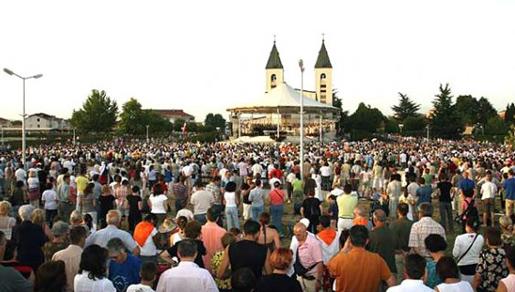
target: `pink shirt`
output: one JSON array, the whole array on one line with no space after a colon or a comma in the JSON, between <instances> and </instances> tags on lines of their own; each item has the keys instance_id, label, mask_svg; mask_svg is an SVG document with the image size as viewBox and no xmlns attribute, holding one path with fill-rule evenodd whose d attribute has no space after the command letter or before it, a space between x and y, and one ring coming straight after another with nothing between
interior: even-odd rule
<instances>
[{"instance_id":1,"label":"pink shirt","mask_svg":"<svg viewBox=\"0 0 515 292\"><path fill-rule=\"evenodd\" d=\"M320 244L316 237L312 236L307 236L307 237L304 243L298 247L299 258L303 266L308 269L316 263L322 262L322 252ZM316 275L316 268L309 270L308 275Z\"/></svg>"},{"instance_id":2,"label":"pink shirt","mask_svg":"<svg viewBox=\"0 0 515 292\"><path fill-rule=\"evenodd\" d=\"M281 205L285 202L284 201L285 196L283 191L278 189L274 189L269 193L270 203L273 205Z\"/></svg>"},{"instance_id":3,"label":"pink shirt","mask_svg":"<svg viewBox=\"0 0 515 292\"><path fill-rule=\"evenodd\" d=\"M207 270L211 271L211 260L214 254L219 251L223 251L223 246L221 240L223 236L227 231L213 222L208 222L202 226L201 233L201 239L206 249L206 254L203 258L204 264Z\"/></svg>"}]
</instances>

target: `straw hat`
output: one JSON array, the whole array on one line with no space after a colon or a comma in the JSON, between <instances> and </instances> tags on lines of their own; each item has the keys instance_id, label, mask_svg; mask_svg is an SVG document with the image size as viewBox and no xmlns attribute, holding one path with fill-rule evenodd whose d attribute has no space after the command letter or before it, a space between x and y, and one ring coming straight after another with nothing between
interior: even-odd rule
<instances>
[{"instance_id":1,"label":"straw hat","mask_svg":"<svg viewBox=\"0 0 515 292\"><path fill-rule=\"evenodd\" d=\"M166 218L159 227L158 230L159 233L166 233L170 232L176 228L176 225L172 219L168 218Z\"/></svg>"}]
</instances>

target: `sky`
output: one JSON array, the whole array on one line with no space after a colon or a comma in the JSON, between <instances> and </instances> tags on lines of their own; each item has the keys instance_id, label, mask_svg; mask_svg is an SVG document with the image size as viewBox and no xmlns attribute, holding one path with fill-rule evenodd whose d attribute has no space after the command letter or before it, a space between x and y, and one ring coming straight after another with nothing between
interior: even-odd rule
<instances>
[{"instance_id":1,"label":"sky","mask_svg":"<svg viewBox=\"0 0 515 292\"><path fill-rule=\"evenodd\" d=\"M449 83L454 95L468 94L487 97L497 110L503 110L508 102L515 101L515 0L464 0L294 1L279 0L217 1L134 1L102 0L78 1L0 1L0 68L8 68L24 77L41 73L44 77L26 82L26 114L42 112L69 119L74 109L79 109L92 89L105 90L120 106L132 97L137 98L145 108L166 109L183 109L202 121L208 112L220 113L228 117L227 107L262 96L265 86L265 67L275 36L285 73L285 81L294 87L300 87L300 74L297 63L301 57L305 63L304 88L314 90L314 66L323 35L333 67L333 86L343 100L343 109L353 112L361 101L391 115L391 106L398 102L398 92L404 92L419 104L423 112L429 110L440 83ZM22 81L0 71L0 117L19 120L22 110Z\"/></svg>"}]
</instances>

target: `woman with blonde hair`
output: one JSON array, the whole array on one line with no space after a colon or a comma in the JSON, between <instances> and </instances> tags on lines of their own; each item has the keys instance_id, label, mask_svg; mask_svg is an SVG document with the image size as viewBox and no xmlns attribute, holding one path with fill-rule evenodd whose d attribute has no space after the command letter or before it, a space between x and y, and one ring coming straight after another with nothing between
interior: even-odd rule
<instances>
[{"instance_id":1,"label":"woman with blonde hair","mask_svg":"<svg viewBox=\"0 0 515 292\"><path fill-rule=\"evenodd\" d=\"M54 237L52 232L51 231L51 230L46 222L45 211L42 209L37 208L39 209L34 209L34 210L31 215L31 222L35 224L41 226L42 230L49 240L53 240Z\"/></svg>"},{"instance_id":2,"label":"woman with blonde hair","mask_svg":"<svg viewBox=\"0 0 515 292\"><path fill-rule=\"evenodd\" d=\"M9 216L11 209L11 204L7 201L3 201L1 202L0 203L0 231L4 232L6 240L11 240L12 232L13 227L17 224L15 218Z\"/></svg>"}]
</instances>

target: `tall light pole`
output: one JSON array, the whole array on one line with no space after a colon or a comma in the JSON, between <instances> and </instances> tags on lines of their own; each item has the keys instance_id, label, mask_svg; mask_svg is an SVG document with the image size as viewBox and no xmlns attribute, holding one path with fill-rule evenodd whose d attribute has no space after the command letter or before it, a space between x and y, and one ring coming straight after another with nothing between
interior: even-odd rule
<instances>
[{"instance_id":1,"label":"tall light pole","mask_svg":"<svg viewBox=\"0 0 515 292\"><path fill-rule=\"evenodd\" d=\"M300 167L301 179L304 180L304 170L303 172L304 164L304 116L303 118L304 111L303 88L303 80L304 66L303 61L301 58L299 61L299 66L301 73L301 80L300 101Z\"/></svg>"},{"instance_id":2,"label":"tall light pole","mask_svg":"<svg viewBox=\"0 0 515 292\"><path fill-rule=\"evenodd\" d=\"M37 79L42 77L43 75L42 74L38 74L26 77L21 76L6 68L3 68L4 72L10 75L15 76L23 80L23 103L22 124L22 163L25 169L26 169L26 153L25 122L26 117L25 108L25 81L29 79Z\"/></svg>"},{"instance_id":3,"label":"tall light pole","mask_svg":"<svg viewBox=\"0 0 515 292\"><path fill-rule=\"evenodd\" d=\"M430 129L430 125L428 123L426 127L427 133L426 132L427 139L428 141L430 137L429 133Z\"/></svg>"},{"instance_id":4,"label":"tall light pole","mask_svg":"<svg viewBox=\"0 0 515 292\"><path fill-rule=\"evenodd\" d=\"M76 143L76 130L77 129L73 128L73 144L75 147Z\"/></svg>"},{"instance_id":5,"label":"tall light pole","mask_svg":"<svg viewBox=\"0 0 515 292\"><path fill-rule=\"evenodd\" d=\"M149 143L149 125L146 125L146 142Z\"/></svg>"}]
</instances>

